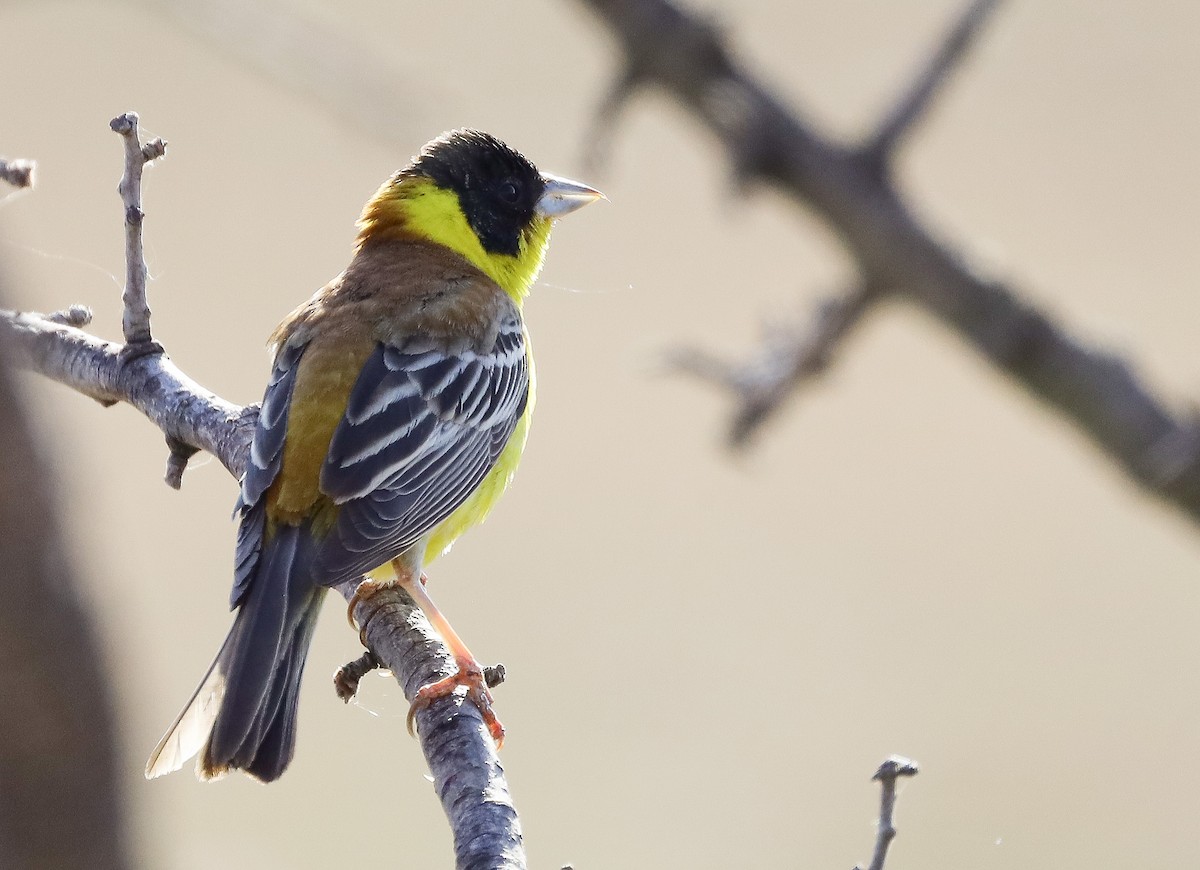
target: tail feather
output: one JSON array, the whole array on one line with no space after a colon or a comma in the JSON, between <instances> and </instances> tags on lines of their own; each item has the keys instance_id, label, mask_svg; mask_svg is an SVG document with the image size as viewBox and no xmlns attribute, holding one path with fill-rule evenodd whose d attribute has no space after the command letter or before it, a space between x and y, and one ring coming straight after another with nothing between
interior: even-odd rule
<instances>
[{"instance_id":1,"label":"tail feather","mask_svg":"<svg viewBox=\"0 0 1200 870\"><path fill-rule=\"evenodd\" d=\"M265 781L277 779L290 761L294 750L295 726L300 679L325 589L314 585L309 577L307 553L308 534L306 528L284 526L265 544L231 630L196 694L151 756L146 772L149 778L176 770L190 757L201 752L197 768L202 779L215 778L230 769L241 769Z\"/></svg>"},{"instance_id":2,"label":"tail feather","mask_svg":"<svg viewBox=\"0 0 1200 870\"><path fill-rule=\"evenodd\" d=\"M285 526L277 531L260 556L254 577L243 599L219 668L226 676L226 690L202 759L205 772L217 773L230 766L241 767L238 761L249 762L274 705L279 699L270 692L278 672L287 668L284 659L295 624L302 612L295 609L296 600L302 597L292 587L299 584L306 592L311 585L303 571L295 571L296 551L300 542L300 528Z\"/></svg>"},{"instance_id":3,"label":"tail feather","mask_svg":"<svg viewBox=\"0 0 1200 870\"><path fill-rule=\"evenodd\" d=\"M226 683L224 675L218 666L233 635L232 630L188 703L177 717L151 754L145 768L146 779L152 779L178 770L197 753L207 740L221 705Z\"/></svg>"},{"instance_id":4,"label":"tail feather","mask_svg":"<svg viewBox=\"0 0 1200 870\"><path fill-rule=\"evenodd\" d=\"M324 597L325 588L315 588L309 605L293 637L293 647L287 657L288 664L286 673L281 680L280 701L259 741L252 761L244 768L245 772L263 781L276 780L290 762L294 752L300 681L316 622Z\"/></svg>"}]
</instances>

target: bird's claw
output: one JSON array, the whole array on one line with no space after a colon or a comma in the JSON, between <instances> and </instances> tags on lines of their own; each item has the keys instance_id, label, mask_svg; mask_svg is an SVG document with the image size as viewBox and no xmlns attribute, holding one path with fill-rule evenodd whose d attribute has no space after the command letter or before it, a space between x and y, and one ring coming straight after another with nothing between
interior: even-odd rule
<instances>
[{"instance_id":1,"label":"bird's claw","mask_svg":"<svg viewBox=\"0 0 1200 870\"><path fill-rule=\"evenodd\" d=\"M498 749L504 744L505 728L494 713L492 696L486 684L483 669L474 661L458 661L458 670L455 674L425 685L418 691L411 704L406 723L410 735L416 736L415 723L416 714L436 700L452 695L461 687L466 689L466 697L479 711Z\"/></svg>"},{"instance_id":2,"label":"bird's claw","mask_svg":"<svg viewBox=\"0 0 1200 870\"><path fill-rule=\"evenodd\" d=\"M348 603L347 612L347 619L352 628L359 629L360 635L360 641L364 647L367 646L365 639L366 622L360 627L355 618L354 611L358 604L369 599L384 589L397 584L390 582L382 582L366 577L359 583ZM423 588L427 583L427 576L423 573L419 577L420 584Z\"/></svg>"},{"instance_id":3,"label":"bird's claw","mask_svg":"<svg viewBox=\"0 0 1200 870\"><path fill-rule=\"evenodd\" d=\"M359 629L360 627L355 618L354 612L358 604L372 597L384 588L384 584L365 577L358 585L348 603L347 618L351 628ZM360 629L360 641L363 639ZM365 631L365 622L363 628Z\"/></svg>"}]
</instances>

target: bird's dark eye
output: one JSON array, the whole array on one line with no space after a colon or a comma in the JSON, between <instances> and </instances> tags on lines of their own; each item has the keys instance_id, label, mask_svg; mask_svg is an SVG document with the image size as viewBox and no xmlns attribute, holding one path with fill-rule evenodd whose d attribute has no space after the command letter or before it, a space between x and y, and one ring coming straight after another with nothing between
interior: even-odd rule
<instances>
[{"instance_id":1,"label":"bird's dark eye","mask_svg":"<svg viewBox=\"0 0 1200 870\"><path fill-rule=\"evenodd\" d=\"M506 180L499 185L498 190L499 197L505 202L510 204L514 204L518 201L520 192L518 184L514 181L510 180Z\"/></svg>"}]
</instances>

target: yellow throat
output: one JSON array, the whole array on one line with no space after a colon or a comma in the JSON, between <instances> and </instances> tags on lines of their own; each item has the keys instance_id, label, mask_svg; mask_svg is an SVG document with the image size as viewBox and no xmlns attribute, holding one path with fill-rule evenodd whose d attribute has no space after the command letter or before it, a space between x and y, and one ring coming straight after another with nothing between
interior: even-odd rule
<instances>
[{"instance_id":1,"label":"yellow throat","mask_svg":"<svg viewBox=\"0 0 1200 870\"><path fill-rule=\"evenodd\" d=\"M438 186L430 178L393 176L381 187L367 204L358 222L359 233L356 245L360 248L368 239L393 236L422 238L444 246L458 253L494 280L520 308L542 267L553 220L536 214L522 233L517 255L487 252L470 225L455 192Z\"/></svg>"}]
</instances>

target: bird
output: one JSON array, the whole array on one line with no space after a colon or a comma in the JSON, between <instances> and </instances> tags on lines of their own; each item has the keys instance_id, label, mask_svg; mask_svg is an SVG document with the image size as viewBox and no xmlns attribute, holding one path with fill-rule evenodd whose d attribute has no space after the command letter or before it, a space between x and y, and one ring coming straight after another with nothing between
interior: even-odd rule
<instances>
[{"instance_id":1,"label":"bird","mask_svg":"<svg viewBox=\"0 0 1200 870\"><path fill-rule=\"evenodd\" d=\"M486 132L461 128L439 136L384 182L362 210L352 256L346 269L285 318L269 339L274 363L260 409L235 510L238 526L230 607L237 611L231 629L197 690L148 759L147 779L177 770L195 754L197 775L208 781L236 769L266 783L280 778L295 754L299 684L321 605L328 588L362 578L351 604L395 584L407 590L448 644L458 673L421 688L412 708L465 686L498 745L504 737L481 668L426 592L424 568L470 527L482 521L510 482L525 446L535 395L534 368L522 305L542 266L552 226L560 218L605 196L586 184L539 171L527 157Z\"/></svg>"}]
</instances>

